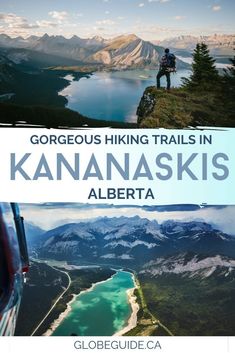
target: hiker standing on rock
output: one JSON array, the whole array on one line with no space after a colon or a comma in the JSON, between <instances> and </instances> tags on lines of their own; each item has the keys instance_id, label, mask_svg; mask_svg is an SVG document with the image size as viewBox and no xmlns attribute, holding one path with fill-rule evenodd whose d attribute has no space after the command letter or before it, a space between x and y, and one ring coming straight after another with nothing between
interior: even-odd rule
<instances>
[{"instance_id":1,"label":"hiker standing on rock","mask_svg":"<svg viewBox=\"0 0 235 353\"><path fill-rule=\"evenodd\" d=\"M165 50L165 55L161 58L160 63L160 67L157 76L157 88L159 88L161 87L160 80L162 76L166 76L167 84L167 90L170 90L171 86L171 82L170 75L172 72L176 72L176 58L174 54L170 53L170 51L167 47Z\"/></svg>"}]
</instances>

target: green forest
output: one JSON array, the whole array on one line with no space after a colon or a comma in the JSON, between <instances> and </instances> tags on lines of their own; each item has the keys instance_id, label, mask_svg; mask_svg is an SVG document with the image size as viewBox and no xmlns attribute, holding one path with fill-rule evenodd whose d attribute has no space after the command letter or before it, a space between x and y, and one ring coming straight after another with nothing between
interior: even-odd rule
<instances>
[{"instance_id":1,"label":"green forest","mask_svg":"<svg viewBox=\"0 0 235 353\"><path fill-rule=\"evenodd\" d=\"M174 335L181 336L215 336L234 335L235 319L235 309L234 305L235 289L233 279L229 280L223 276L216 275L216 273L208 278L183 276L172 274L166 274L153 278L143 275L139 277L143 292L150 312L158 318ZM157 330L155 334L159 334Z\"/></svg>"}]
</instances>

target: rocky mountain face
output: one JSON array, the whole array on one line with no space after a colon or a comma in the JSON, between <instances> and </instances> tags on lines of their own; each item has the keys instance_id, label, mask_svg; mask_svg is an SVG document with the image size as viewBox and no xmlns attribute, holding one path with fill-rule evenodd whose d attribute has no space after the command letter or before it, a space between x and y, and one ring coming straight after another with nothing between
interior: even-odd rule
<instances>
[{"instance_id":1,"label":"rocky mountain face","mask_svg":"<svg viewBox=\"0 0 235 353\"><path fill-rule=\"evenodd\" d=\"M11 48L26 49L46 54L48 54L75 60L87 63L96 63L106 65L117 68L140 67L155 67L159 61L159 57L163 52L163 48L157 46L149 42L144 41L135 35L125 35L119 36L113 39L107 40L97 36L92 38L84 39L74 36L72 38L68 39L62 36L50 36L46 34L42 37L32 36L26 39L21 37L13 38L3 34L0 37L0 46L7 48Z\"/></svg>"},{"instance_id":2,"label":"rocky mountain face","mask_svg":"<svg viewBox=\"0 0 235 353\"><path fill-rule=\"evenodd\" d=\"M87 59L89 60L99 62L104 64L122 68L132 66L132 67L157 65L159 61L159 56L161 52L162 54L162 49L153 45L149 42L144 41L136 36L134 35L129 35L125 36L120 36L116 38L103 48Z\"/></svg>"},{"instance_id":3,"label":"rocky mountain face","mask_svg":"<svg viewBox=\"0 0 235 353\"><path fill-rule=\"evenodd\" d=\"M92 222L86 222L66 224L40 235L37 241L36 249L40 256L66 260L74 260L89 261L95 263L107 262L135 266L142 265L150 261L156 261L159 257L188 252L188 251L209 256L219 255L235 257L235 240L233 237L213 228L211 225L200 222L191 222L187 223L168 221L160 225L155 221L140 218L136 216L131 218L124 217L116 218L102 218Z\"/></svg>"},{"instance_id":4,"label":"rocky mountain face","mask_svg":"<svg viewBox=\"0 0 235 353\"><path fill-rule=\"evenodd\" d=\"M44 53L62 56L66 58L74 59L80 61L84 61L89 55L103 47L103 42L97 40L93 38L93 39L84 40L74 35L71 39L67 39L62 36L48 36L46 33L43 37L39 38L31 43L30 44L30 49L36 50Z\"/></svg>"},{"instance_id":5,"label":"rocky mountain face","mask_svg":"<svg viewBox=\"0 0 235 353\"><path fill-rule=\"evenodd\" d=\"M205 279L213 275L224 277L227 279L235 278L235 260L219 255L210 256L200 255L193 253L189 252L163 258L163 257L158 258L156 261L152 261L146 264L143 269L140 273L154 277L173 274L191 278L198 277L202 279Z\"/></svg>"}]
</instances>

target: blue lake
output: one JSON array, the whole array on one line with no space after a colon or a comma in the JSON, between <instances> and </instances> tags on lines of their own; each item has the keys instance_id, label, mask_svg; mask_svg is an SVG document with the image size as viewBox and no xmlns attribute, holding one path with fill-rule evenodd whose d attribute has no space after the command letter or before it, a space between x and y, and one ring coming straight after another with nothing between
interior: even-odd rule
<instances>
[{"instance_id":1,"label":"blue lake","mask_svg":"<svg viewBox=\"0 0 235 353\"><path fill-rule=\"evenodd\" d=\"M88 117L98 119L116 121L136 122L136 111L141 98L146 87L151 86L156 84L156 75L157 71L153 70L129 70L131 71L107 72L96 72L89 78L83 78L78 81L71 81L69 86L59 93L66 96L68 100L68 104L67 107L80 113ZM181 70L171 76L173 87L179 87L181 84L181 77L187 77L191 74L189 70ZM164 76L162 79L162 86L166 87L166 80Z\"/></svg>"},{"instance_id":2,"label":"blue lake","mask_svg":"<svg viewBox=\"0 0 235 353\"><path fill-rule=\"evenodd\" d=\"M131 306L128 300L127 290L135 287L133 276L130 272L118 271L112 278L104 282L99 283L94 286L92 290L82 293L76 297L76 300L71 305L71 310L66 317L60 324L53 334L55 336L70 336L71 334L75 334L79 336L110 336L124 328L127 324L132 312Z\"/></svg>"}]
</instances>

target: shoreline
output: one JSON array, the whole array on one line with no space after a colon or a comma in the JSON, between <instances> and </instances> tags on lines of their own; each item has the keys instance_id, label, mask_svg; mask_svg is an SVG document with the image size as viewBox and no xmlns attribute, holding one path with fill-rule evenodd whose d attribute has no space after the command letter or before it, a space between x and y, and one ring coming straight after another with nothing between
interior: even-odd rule
<instances>
[{"instance_id":1,"label":"shoreline","mask_svg":"<svg viewBox=\"0 0 235 353\"><path fill-rule=\"evenodd\" d=\"M61 79L65 80L63 88L59 89L56 90L57 96L58 97L62 97L64 100L63 108L68 109L68 102L69 104L68 96L67 94L63 94L63 91L67 89L71 84L74 81L78 81L82 78L89 76L88 78L90 78L90 75L91 77L93 73L89 73L82 75L80 76L82 77L76 77L76 72L70 71L64 71L64 75L66 76L61 76Z\"/></svg>"},{"instance_id":2,"label":"shoreline","mask_svg":"<svg viewBox=\"0 0 235 353\"><path fill-rule=\"evenodd\" d=\"M137 288L137 284L135 280L135 276L133 274L133 279L135 286L134 288L129 289L126 291L128 298L129 303L131 306L131 308L132 312L130 317L129 317L127 325L119 331L114 334L113 336L122 336L132 329L136 327L138 322L137 317L138 312L140 308L140 307L137 301L137 297L134 294L135 289Z\"/></svg>"},{"instance_id":3,"label":"shoreline","mask_svg":"<svg viewBox=\"0 0 235 353\"><path fill-rule=\"evenodd\" d=\"M137 303L137 298L134 294L135 289L137 288L137 284L135 280L135 276L132 274L133 281L135 286L131 288L126 291L128 297L128 301L131 307L131 314L128 320L127 325L117 332L112 335L113 336L121 336L137 326L137 314L140 308L138 302ZM88 292L93 291L94 287L100 284L104 283L113 279L113 278L119 271L116 271L111 277L106 280L105 280L91 284L93 285L89 288L84 290L77 294L72 294L72 299L65 305L67 306L65 310L66 311L61 312L58 318L53 321L50 326L42 336L52 336L52 335L62 322L68 315L72 309L72 305L75 300L81 295ZM126 272L130 273L130 272L122 270L121 269L122 272Z\"/></svg>"},{"instance_id":4,"label":"shoreline","mask_svg":"<svg viewBox=\"0 0 235 353\"><path fill-rule=\"evenodd\" d=\"M112 280L112 278L116 275L117 271L116 273L106 280L101 281L99 282L93 283L91 287L80 292L81 293L76 294L72 294L73 298L66 304L67 306L67 308L61 313L57 319L55 319L47 330L42 336L52 336L52 335L62 322L67 316L72 309L71 305L72 305L75 300L81 295L87 292L89 292L93 290L95 286L106 282Z\"/></svg>"}]
</instances>

